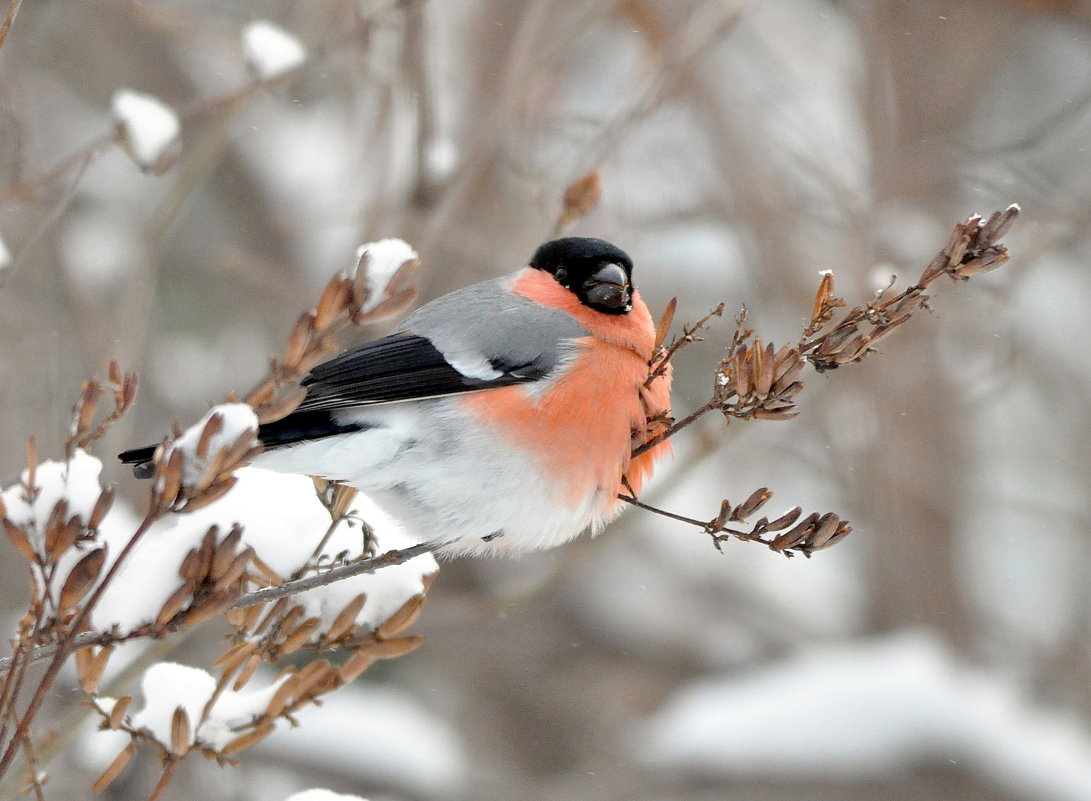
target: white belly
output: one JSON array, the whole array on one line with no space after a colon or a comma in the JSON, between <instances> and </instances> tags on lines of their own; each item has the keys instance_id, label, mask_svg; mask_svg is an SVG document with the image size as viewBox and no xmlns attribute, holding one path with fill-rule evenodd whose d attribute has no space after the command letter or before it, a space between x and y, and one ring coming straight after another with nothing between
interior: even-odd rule
<instances>
[{"instance_id":1,"label":"white belly","mask_svg":"<svg viewBox=\"0 0 1091 801\"><path fill-rule=\"evenodd\" d=\"M589 526L602 527L610 501L601 492L587 496L574 505L555 482L535 467L533 456L461 423L461 415L451 398L379 406L355 413L350 420L369 426L366 430L280 448L260 455L253 463L262 468L339 480L362 491L424 542L451 542L441 550L448 554L503 554L553 547L573 538Z\"/></svg>"}]
</instances>

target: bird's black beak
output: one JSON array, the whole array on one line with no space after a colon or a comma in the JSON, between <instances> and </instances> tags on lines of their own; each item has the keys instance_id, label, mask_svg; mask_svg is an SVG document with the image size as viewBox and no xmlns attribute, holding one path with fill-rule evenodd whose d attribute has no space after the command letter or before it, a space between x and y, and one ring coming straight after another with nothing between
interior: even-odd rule
<instances>
[{"instance_id":1,"label":"bird's black beak","mask_svg":"<svg viewBox=\"0 0 1091 801\"><path fill-rule=\"evenodd\" d=\"M584 291L590 305L612 310L626 310L630 307L632 291L626 271L616 263L606 261L583 284Z\"/></svg>"}]
</instances>

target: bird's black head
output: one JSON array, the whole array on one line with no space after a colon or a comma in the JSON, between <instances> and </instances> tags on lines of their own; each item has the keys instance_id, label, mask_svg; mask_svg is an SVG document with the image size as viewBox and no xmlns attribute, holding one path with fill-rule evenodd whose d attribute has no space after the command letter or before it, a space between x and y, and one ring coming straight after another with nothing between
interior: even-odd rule
<instances>
[{"instance_id":1,"label":"bird's black head","mask_svg":"<svg viewBox=\"0 0 1091 801\"><path fill-rule=\"evenodd\" d=\"M628 255L615 246L600 239L575 237L567 237L548 242L539 247L529 263L531 267L550 273L560 284L574 293L584 305L608 314L623 314L631 311L632 287L631 282L632 262Z\"/></svg>"}]
</instances>

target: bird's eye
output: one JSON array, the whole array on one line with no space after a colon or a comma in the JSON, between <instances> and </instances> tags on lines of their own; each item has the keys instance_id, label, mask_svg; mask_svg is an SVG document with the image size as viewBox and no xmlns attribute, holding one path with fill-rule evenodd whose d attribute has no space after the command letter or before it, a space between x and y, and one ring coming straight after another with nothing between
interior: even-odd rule
<instances>
[{"instance_id":1,"label":"bird's eye","mask_svg":"<svg viewBox=\"0 0 1091 801\"><path fill-rule=\"evenodd\" d=\"M563 284L567 278L568 273L566 269L562 268L558 268L554 273L555 277L558 282Z\"/></svg>"}]
</instances>

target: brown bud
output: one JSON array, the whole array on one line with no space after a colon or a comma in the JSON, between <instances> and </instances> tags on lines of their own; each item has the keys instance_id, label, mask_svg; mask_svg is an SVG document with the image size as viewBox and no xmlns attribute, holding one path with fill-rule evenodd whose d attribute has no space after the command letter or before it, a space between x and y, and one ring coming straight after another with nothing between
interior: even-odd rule
<instances>
[{"instance_id":1,"label":"brown bud","mask_svg":"<svg viewBox=\"0 0 1091 801\"><path fill-rule=\"evenodd\" d=\"M124 723L126 714L133 699L132 695L124 695L116 700L110 712L108 720L108 724L111 729L119 729Z\"/></svg>"},{"instance_id":2,"label":"brown bud","mask_svg":"<svg viewBox=\"0 0 1091 801\"><path fill-rule=\"evenodd\" d=\"M653 351L662 347L668 334L676 312L677 306L677 297L672 297L666 306L657 324L655 341L653 347Z\"/></svg>"},{"instance_id":3,"label":"brown bud","mask_svg":"<svg viewBox=\"0 0 1091 801\"><path fill-rule=\"evenodd\" d=\"M752 493L742 504L737 507L732 514L730 519L736 521L740 521L749 517L768 501L772 496L773 493L766 488L760 488Z\"/></svg>"},{"instance_id":4,"label":"brown bud","mask_svg":"<svg viewBox=\"0 0 1091 801\"><path fill-rule=\"evenodd\" d=\"M298 363L305 353L312 341L315 320L313 312L305 312L298 319L290 335L285 353L285 364L288 369L292 370L296 369Z\"/></svg>"},{"instance_id":5,"label":"brown bud","mask_svg":"<svg viewBox=\"0 0 1091 801\"><path fill-rule=\"evenodd\" d=\"M419 647L424 639L418 635L410 635L402 637L378 641L364 645L377 659L391 659L398 658L407 654Z\"/></svg>"},{"instance_id":6,"label":"brown bud","mask_svg":"<svg viewBox=\"0 0 1091 801\"><path fill-rule=\"evenodd\" d=\"M314 314L314 324L317 330L323 330L342 314L346 312L351 294L351 285L343 274L338 274L328 282L321 295Z\"/></svg>"},{"instance_id":7,"label":"brown bud","mask_svg":"<svg viewBox=\"0 0 1091 801\"><path fill-rule=\"evenodd\" d=\"M242 689L249 681L253 676L262 660L262 656L258 653L253 653L243 666L233 684L233 690L238 691Z\"/></svg>"},{"instance_id":8,"label":"brown bud","mask_svg":"<svg viewBox=\"0 0 1091 801\"><path fill-rule=\"evenodd\" d=\"M63 584L58 603L61 609L69 609L75 606L88 592L98 579L105 562L107 547L103 546L92 550L79 560L69 573Z\"/></svg>"},{"instance_id":9,"label":"brown bud","mask_svg":"<svg viewBox=\"0 0 1091 801\"><path fill-rule=\"evenodd\" d=\"M30 542L26 531L6 517L0 518L0 524L16 549L25 559L32 561L36 561L38 556Z\"/></svg>"},{"instance_id":10,"label":"brown bud","mask_svg":"<svg viewBox=\"0 0 1091 801\"><path fill-rule=\"evenodd\" d=\"M130 742L114 759L106 769L95 781L92 786L93 792L97 794L102 792L110 786L120 775L128 764L137 747L135 742Z\"/></svg>"},{"instance_id":11,"label":"brown bud","mask_svg":"<svg viewBox=\"0 0 1091 801\"><path fill-rule=\"evenodd\" d=\"M601 195L601 183L599 171L594 169L575 180L567 188L563 197L563 210L562 219L567 223L583 217L598 205Z\"/></svg>"},{"instance_id":12,"label":"brown bud","mask_svg":"<svg viewBox=\"0 0 1091 801\"><path fill-rule=\"evenodd\" d=\"M802 508L797 506L789 510L789 511L765 525L766 531L780 531L796 522L802 513Z\"/></svg>"},{"instance_id":13,"label":"brown bud","mask_svg":"<svg viewBox=\"0 0 1091 801\"><path fill-rule=\"evenodd\" d=\"M210 444L212 438L223 430L223 415L218 412L212 414L206 422L201 432L196 449L196 454L199 459L203 460L207 458Z\"/></svg>"},{"instance_id":14,"label":"brown bud","mask_svg":"<svg viewBox=\"0 0 1091 801\"><path fill-rule=\"evenodd\" d=\"M86 524L88 529L96 530L110 509L114 498L115 492L112 487L107 487L101 491L92 510L90 517Z\"/></svg>"},{"instance_id":15,"label":"brown bud","mask_svg":"<svg viewBox=\"0 0 1091 801\"><path fill-rule=\"evenodd\" d=\"M224 756L228 756L251 747L264 739L275 730L275 724L271 721L261 721L254 730L241 735L230 741L221 749L220 753Z\"/></svg>"},{"instance_id":16,"label":"brown bud","mask_svg":"<svg viewBox=\"0 0 1091 801\"><path fill-rule=\"evenodd\" d=\"M355 628L357 618L366 600L366 594L361 593L348 602L337 616L326 633L327 641L335 642Z\"/></svg>"},{"instance_id":17,"label":"brown bud","mask_svg":"<svg viewBox=\"0 0 1091 801\"><path fill-rule=\"evenodd\" d=\"M395 613L377 628L375 634L381 639L388 639L409 628L417 619L421 613L425 599L422 594L416 594L408 599Z\"/></svg>"},{"instance_id":18,"label":"brown bud","mask_svg":"<svg viewBox=\"0 0 1091 801\"><path fill-rule=\"evenodd\" d=\"M364 672L377 660L377 656L369 652L358 650L341 666L339 672L342 683L348 683L352 681Z\"/></svg>"},{"instance_id":19,"label":"brown bud","mask_svg":"<svg viewBox=\"0 0 1091 801\"><path fill-rule=\"evenodd\" d=\"M185 580L168 598L157 615L155 622L157 626L164 626L174 618L191 600L195 585L194 580Z\"/></svg>"},{"instance_id":20,"label":"brown bud","mask_svg":"<svg viewBox=\"0 0 1091 801\"><path fill-rule=\"evenodd\" d=\"M182 706L176 707L172 716L170 750L176 755L182 756L187 753L191 745L192 730L188 715Z\"/></svg>"},{"instance_id":21,"label":"brown bud","mask_svg":"<svg viewBox=\"0 0 1091 801\"><path fill-rule=\"evenodd\" d=\"M318 628L321 621L317 618L309 618L289 633L280 646L280 652L284 655L290 654L307 644L311 637Z\"/></svg>"}]
</instances>

